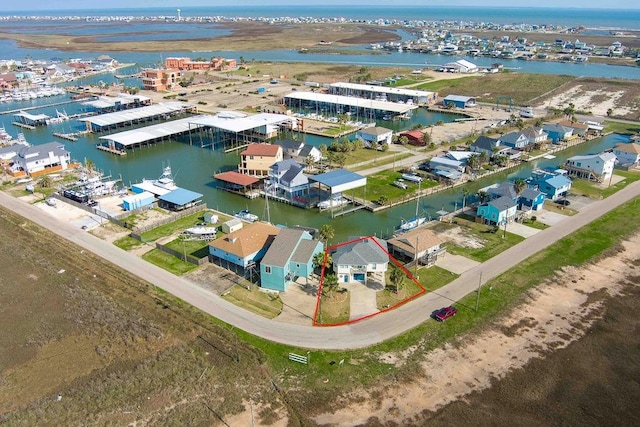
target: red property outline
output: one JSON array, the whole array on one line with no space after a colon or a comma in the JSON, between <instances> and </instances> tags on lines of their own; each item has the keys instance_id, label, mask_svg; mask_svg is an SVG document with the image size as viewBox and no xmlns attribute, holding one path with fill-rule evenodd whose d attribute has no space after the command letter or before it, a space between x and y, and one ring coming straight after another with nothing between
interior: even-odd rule
<instances>
[{"instance_id":1,"label":"red property outline","mask_svg":"<svg viewBox=\"0 0 640 427\"><path fill-rule=\"evenodd\" d=\"M331 246L325 249L320 281L316 301L316 305L313 318L313 326L319 326L324 327L348 325L370 318L394 309L412 300L425 293L427 291L406 268L401 264L384 248L379 244L378 239L373 236L367 236L356 239ZM389 256L389 260L396 266L402 270L408 278L414 282L421 290L417 293L408 297L392 306L388 307L377 312L373 313L348 321L337 323L320 323L317 321L319 313L326 268L327 262L327 256L330 251L339 247L356 243L367 239L371 239Z\"/></svg>"}]
</instances>

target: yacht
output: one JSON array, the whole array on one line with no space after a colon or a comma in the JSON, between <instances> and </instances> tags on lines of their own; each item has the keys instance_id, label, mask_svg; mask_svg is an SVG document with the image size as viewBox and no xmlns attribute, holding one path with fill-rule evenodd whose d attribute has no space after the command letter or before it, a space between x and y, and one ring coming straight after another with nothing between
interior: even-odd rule
<instances>
[{"instance_id":1,"label":"yacht","mask_svg":"<svg viewBox=\"0 0 640 427\"><path fill-rule=\"evenodd\" d=\"M318 208L323 209L333 208L341 206L349 203L349 201L341 196L341 193L336 193L338 194L335 194L330 198L326 200L322 201L318 203Z\"/></svg>"},{"instance_id":2,"label":"yacht","mask_svg":"<svg viewBox=\"0 0 640 427\"><path fill-rule=\"evenodd\" d=\"M259 217L257 215L253 214L247 209L238 212L234 214L234 216L248 222L253 222L258 221Z\"/></svg>"}]
</instances>

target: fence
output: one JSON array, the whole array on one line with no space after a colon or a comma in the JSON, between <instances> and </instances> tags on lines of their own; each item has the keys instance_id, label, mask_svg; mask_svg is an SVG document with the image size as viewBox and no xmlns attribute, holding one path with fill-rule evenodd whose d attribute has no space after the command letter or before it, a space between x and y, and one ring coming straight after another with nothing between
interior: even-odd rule
<instances>
[{"instance_id":1,"label":"fence","mask_svg":"<svg viewBox=\"0 0 640 427\"><path fill-rule=\"evenodd\" d=\"M190 215L194 213L202 211L207 209L206 203L189 208L149 224L142 226L133 226L132 231L138 235L150 230Z\"/></svg>"},{"instance_id":2,"label":"fence","mask_svg":"<svg viewBox=\"0 0 640 427\"><path fill-rule=\"evenodd\" d=\"M202 258L198 258L188 254L173 249L161 244L156 243L156 248L161 251L173 256L186 262L200 266L201 265L208 262L209 258L208 255Z\"/></svg>"}]
</instances>

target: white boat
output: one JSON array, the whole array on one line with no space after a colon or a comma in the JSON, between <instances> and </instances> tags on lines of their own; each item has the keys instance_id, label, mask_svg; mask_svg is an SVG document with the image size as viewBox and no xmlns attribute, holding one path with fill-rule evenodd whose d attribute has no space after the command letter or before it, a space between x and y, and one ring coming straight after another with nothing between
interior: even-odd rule
<instances>
[{"instance_id":1,"label":"white boat","mask_svg":"<svg viewBox=\"0 0 640 427\"><path fill-rule=\"evenodd\" d=\"M422 178L422 177L416 174L410 173L403 173L402 176L403 179L413 182L421 183L423 179Z\"/></svg>"},{"instance_id":2,"label":"white boat","mask_svg":"<svg viewBox=\"0 0 640 427\"><path fill-rule=\"evenodd\" d=\"M406 189L408 188L406 184L402 179L399 179L395 181L391 184L399 188L407 190Z\"/></svg>"},{"instance_id":3,"label":"white boat","mask_svg":"<svg viewBox=\"0 0 640 427\"><path fill-rule=\"evenodd\" d=\"M198 235L207 235L216 234L218 230L217 229L216 227L200 226L196 226L185 229L185 233L189 234Z\"/></svg>"},{"instance_id":4,"label":"white boat","mask_svg":"<svg viewBox=\"0 0 640 427\"><path fill-rule=\"evenodd\" d=\"M417 217L417 216L408 221L403 221L400 226L400 230L407 231L413 229L425 223L427 219L426 217Z\"/></svg>"},{"instance_id":5,"label":"white boat","mask_svg":"<svg viewBox=\"0 0 640 427\"><path fill-rule=\"evenodd\" d=\"M249 222L253 222L258 221L259 217L256 215L251 213L249 210L245 209L238 212L234 214L234 216L241 219Z\"/></svg>"},{"instance_id":6,"label":"white boat","mask_svg":"<svg viewBox=\"0 0 640 427\"><path fill-rule=\"evenodd\" d=\"M0 144L3 144L8 143L14 138L9 134L7 133L4 126L3 126L1 127L0 128Z\"/></svg>"},{"instance_id":7,"label":"white boat","mask_svg":"<svg viewBox=\"0 0 640 427\"><path fill-rule=\"evenodd\" d=\"M526 108L522 108L519 112L520 117L525 118L534 118L534 112L532 107L524 107Z\"/></svg>"},{"instance_id":8,"label":"white boat","mask_svg":"<svg viewBox=\"0 0 640 427\"><path fill-rule=\"evenodd\" d=\"M318 203L318 208L323 209L333 208L341 206L349 203L348 199L343 198L340 193L334 195L329 199L325 200Z\"/></svg>"}]
</instances>

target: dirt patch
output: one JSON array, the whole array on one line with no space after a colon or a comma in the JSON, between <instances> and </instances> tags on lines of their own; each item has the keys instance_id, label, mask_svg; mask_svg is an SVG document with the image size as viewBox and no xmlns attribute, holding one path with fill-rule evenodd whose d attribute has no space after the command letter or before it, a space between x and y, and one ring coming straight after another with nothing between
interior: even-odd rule
<instances>
[{"instance_id":1,"label":"dirt patch","mask_svg":"<svg viewBox=\"0 0 640 427\"><path fill-rule=\"evenodd\" d=\"M452 227L454 228L449 228L443 231L439 232L440 237L444 240L452 243L457 246L476 249L483 248L486 242L476 236L464 232L464 230L460 227Z\"/></svg>"}]
</instances>

